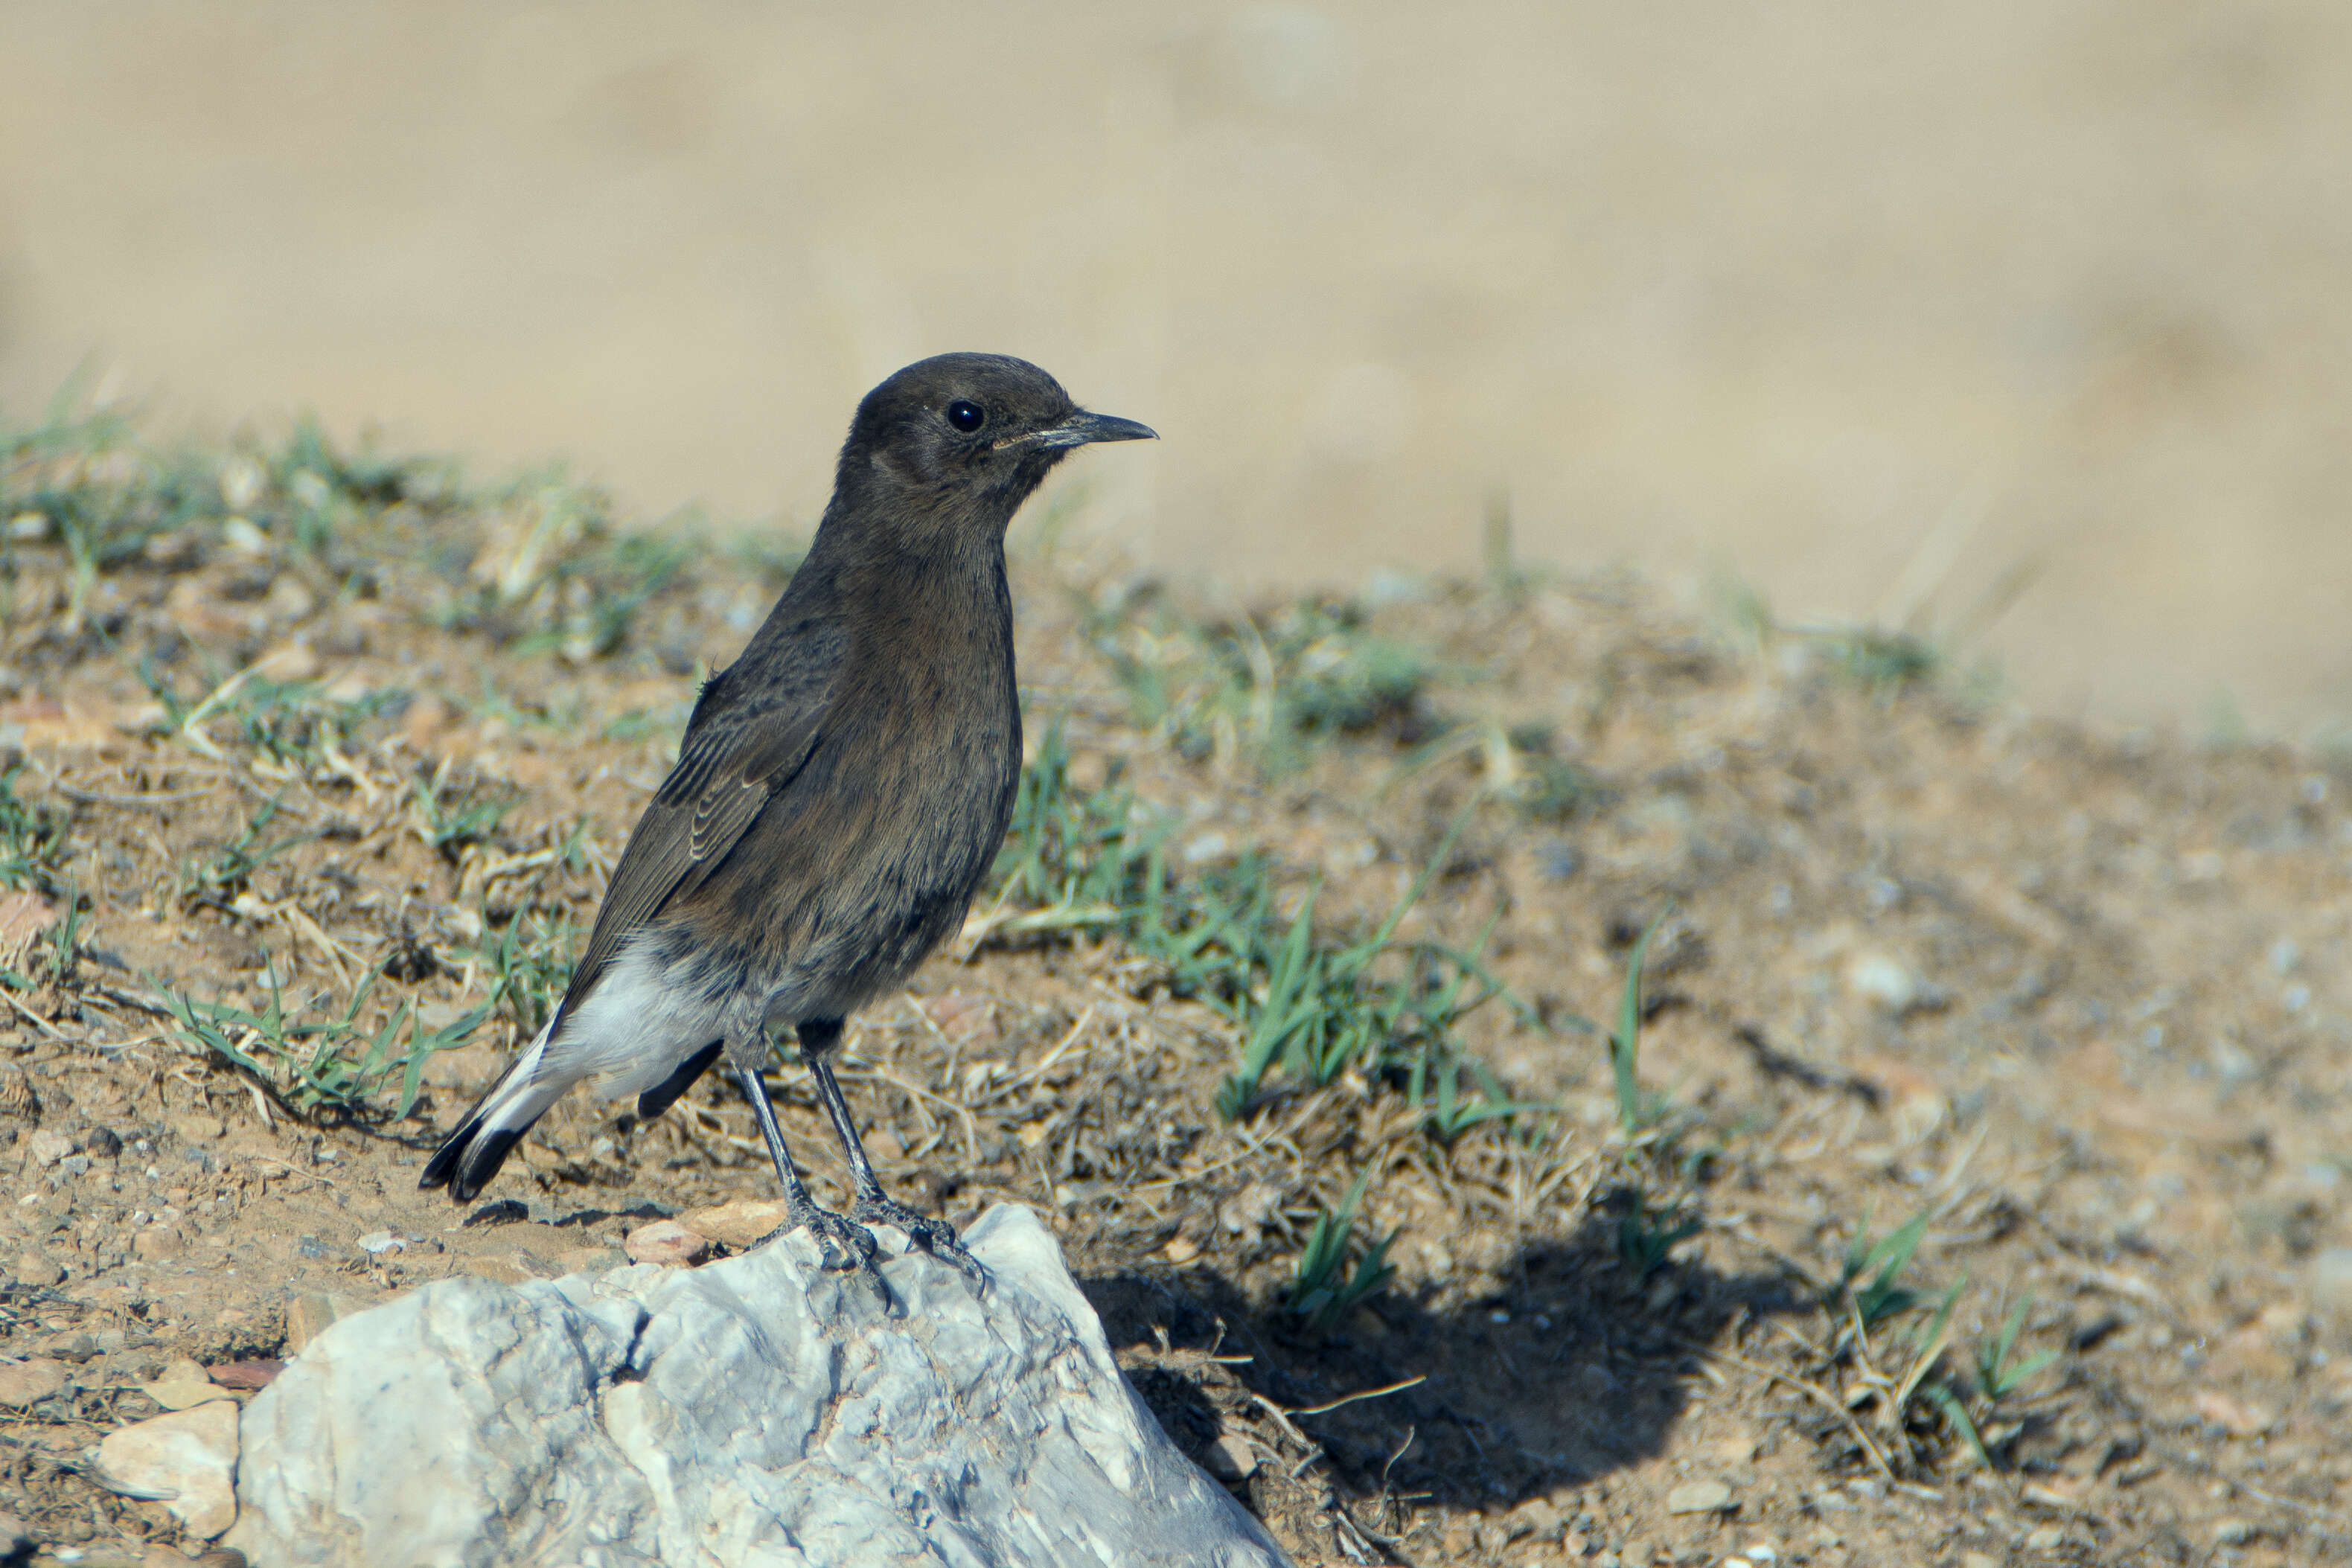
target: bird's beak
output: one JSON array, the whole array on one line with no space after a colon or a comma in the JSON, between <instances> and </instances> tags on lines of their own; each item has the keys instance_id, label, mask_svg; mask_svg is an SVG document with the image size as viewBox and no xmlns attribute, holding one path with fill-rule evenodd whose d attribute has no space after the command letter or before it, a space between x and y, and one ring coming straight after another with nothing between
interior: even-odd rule
<instances>
[{"instance_id":1,"label":"bird's beak","mask_svg":"<svg viewBox=\"0 0 2352 1568\"><path fill-rule=\"evenodd\" d=\"M1090 444L1159 438L1154 431L1139 422L1080 410L1057 425L1037 433L1040 445L1049 448L1070 448Z\"/></svg>"}]
</instances>

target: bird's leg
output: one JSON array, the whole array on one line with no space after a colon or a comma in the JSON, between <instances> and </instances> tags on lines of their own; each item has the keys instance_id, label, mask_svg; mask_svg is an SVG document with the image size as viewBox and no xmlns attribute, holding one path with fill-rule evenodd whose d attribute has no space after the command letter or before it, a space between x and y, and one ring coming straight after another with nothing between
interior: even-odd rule
<instances>
[{"instance_id":1,"label":"bird's leg","mask_svg":"<svg viewBox=\"0 0 2352 1568\"><path fill-rule=\"evenodd\" d=\"M877 1249L874 1238L862 1226L843 1216L818 1207L809 1195L788 1154L758 1065L745 1065L731 1034L728 1042L729 1062L741 1092L752 1107L784 1192L787 1213L785 1223L761 1241L805 1228L814 1234L828 1267L870 1267ZM834 1260L838 1254L844 1260L836 1265ZM764 1043L764 1034L754 1036Z\"/></svg>"},{"instance_id":2,"label":"bird's leg","mask_svg":"<svg viewBox=\"0 0 2352 1568\"><path fill-rule=\"evenodd\" d=\"M854 1194L849 1216L865 1225L889 1224L905 1232L912 1242L978 1279L985 1280L984 1268L961 1246L952 1227L943 1220L924 1216L887 1195L863 1148L845 1098L832 1071L828 1057L839 1041L843 1023L836 1020L803 1021L798 1028L803 1060L815 1083L817 1094L842 1145L852 1173Z\"/></svg>"}]
</instances>

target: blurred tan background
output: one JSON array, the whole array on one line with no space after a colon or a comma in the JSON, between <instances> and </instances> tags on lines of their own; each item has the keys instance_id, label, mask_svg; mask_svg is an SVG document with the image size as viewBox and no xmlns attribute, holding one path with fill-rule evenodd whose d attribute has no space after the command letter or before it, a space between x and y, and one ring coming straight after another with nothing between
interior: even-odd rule
<instances>
[{"instance_id":1,"label":"blurred tan background","mask_svg":"<svg viewBox=\"0 0 2352 1568\"><path fill-rule=\"evenodd\" d=\"M2012 568L2040 574L1984 644L2042 709L2199 722L2225 695L2259 731L2315 736L2352 713L2352 8L2315 0L2206 5L2131 0L2001 0L1939 9L1860 3L1182 5L114 5L18 3L0 11L0 416L30 418L79 364L181 431L319 412L336 431L468 455L488 468L562 456L652 513L701 502L723 517L813 522L853 399L898 363L943 348L1002 349L1040 361L1091 405L1152 422L1166 442L1085 469L1091 522L1169 570L1235 582L1360 582L1379 570L1474 570L1487 498L1507 494L1525 556L1579 568L1631 562L1679 592L1735 570L1791 621L1921 612L1948 623Z\"/></svg>"}]
</instances>

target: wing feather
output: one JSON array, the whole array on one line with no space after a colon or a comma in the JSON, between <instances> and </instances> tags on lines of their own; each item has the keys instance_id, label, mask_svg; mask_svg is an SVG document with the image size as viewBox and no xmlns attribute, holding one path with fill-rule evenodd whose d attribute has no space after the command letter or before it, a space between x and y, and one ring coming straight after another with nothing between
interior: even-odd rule
<instances>
[{"instance_id":1,"label":"wing feather","mask_svg":"<svg viewBox=\"0 0 2352 1568\"><path fill-rule=\"evenodd\" d=\"M627 936L656 919L675 898L700 884L819 747L843 659L845 640L834 627L807 623L762 653L757 679L745 680L747 659L712 680L698 701L673 768L637 822L616 866L586 947L566 989L565 1008L583 997Z\"/></svg>"}]
</instances>

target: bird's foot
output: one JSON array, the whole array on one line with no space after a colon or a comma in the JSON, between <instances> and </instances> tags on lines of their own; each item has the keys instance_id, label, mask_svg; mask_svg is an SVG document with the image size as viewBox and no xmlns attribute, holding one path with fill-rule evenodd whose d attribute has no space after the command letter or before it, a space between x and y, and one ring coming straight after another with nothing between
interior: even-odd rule
<instances>
[{"instance_id":1,"label":"bird's foot","mask_svg":"<svg viewBox=\"0 0 2352 1568\"><path fill-rule=\"evenodd\" d=\"M961 1245L952 1226L941 1219L931 1218L885 1195L857 1199L851 1207L850 1215L866 1226L888 1225L904 1231L912 1244L951 1264L977 1281L984 1284L988 1277L986 1269Z\"/></svg>"},{"instance_id":2,"label":"bird's foot","mask_svg":"<svg viewBox=\"0 0 2352 1568\"><path fill-rule=\"evenodd\" d=\"M756 1244L762 1246L773 1239L803 1230L810 1231L820 1247L823 1267L831 1270L873 1269L879 1248L874 1237L857 1221L809 1202L803 1206L793 1206L784 1223Z\"/></svg>"}]
</instances>

